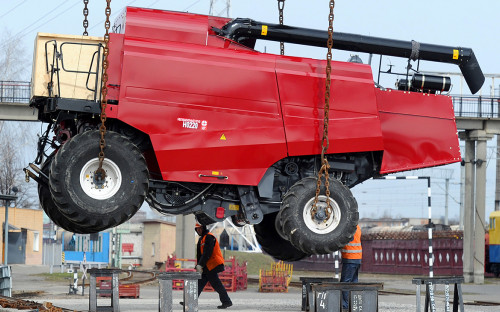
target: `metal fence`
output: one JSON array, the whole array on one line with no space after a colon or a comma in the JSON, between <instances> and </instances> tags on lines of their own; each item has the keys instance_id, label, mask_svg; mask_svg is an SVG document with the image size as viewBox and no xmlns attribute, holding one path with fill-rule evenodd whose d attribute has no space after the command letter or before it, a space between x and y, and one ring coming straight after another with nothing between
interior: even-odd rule
<instances>
[{"instance_id":1,"label":"metal fence","mask_svg":"<svg viewBox=\"0 0 500 312\"><path fill-rule=\"evenodd\" d=\"M61 243L52 243L44 242L43 245L43 253L42 258L43 256L42 264L45 265L51 266L55 265L56 266L60 266L62 263L62 247Z\"/></svg>"},{"instance_id":2,"label":"metal fence","mask_svg":"<svg viewBox=\"0 0 500 312\"><path fill-rule=\"evenodd\" d=\"M31 82L15 81L0 81L0 103L28 103L30 99L31 89Z\"/></svg>"},{"instance_id":3,"label":"metal fence","mask_svg":"<svg viewBox=\"0 0 500 312\"><path fill-rule=\"evenodd\" d=\"M456 117L483 118L500 118L499 112L500 110L500 98L496 97L470 96L452 96L453 104ZM0 103L28 103L30 99L31 90L31 83L22 81L0 81Z\"/></svg>"},{"instance_id":4,"label":"metal fence","mask_svg":"<svg viewBox=\"0 0 500 312\"><path fill-rule=\"evenodd\" d=\"M493 97L471 96L453 96L453 104L455 112L456 117L462 117L485 118L500 118L499 113L500 102L500 98Z\"/></svg>"}]
</instances>

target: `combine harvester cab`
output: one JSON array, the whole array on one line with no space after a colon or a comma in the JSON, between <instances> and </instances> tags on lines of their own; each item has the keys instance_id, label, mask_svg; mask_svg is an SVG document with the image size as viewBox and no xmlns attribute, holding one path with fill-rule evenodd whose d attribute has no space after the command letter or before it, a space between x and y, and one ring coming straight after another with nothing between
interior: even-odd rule
<instances>
[{"instance_id":1,"label":"combine harvester cab","mask_svg":"<svg viewBox=\"0 0 500 312\"><path fill-rule=\"evenodd\" d=\"M327 208L325 196L320 196L317 208L313 205L320 160L320 142L323 126L326 61L264 53L253 50L256 40L271 40L325 47L328 34L324 31L261 23L247 19L231 19L193 14L128 7L115 23L109 44L104 168L106 177L97 174L100 133L102 43L99 38L38 34L33 75L34 93L30 104L39 109L39 120L48 123L46 134L42 136L36 163L42 166L39 174L30 173L39 183L39 193L43 208L55 223L68 230L81 233L92 233L121 224L133 215L145 200L154 209L167 214L194 214L201 224L212 224L230 217L235 225L253 224L261 248L276 258L289 261L298 260L311 254L328 253L339 249L351 239L358 220L357 203L349 189L372 177L389 173L452 163L461 160L451 97L442 94L450 88L449 78L415 73L400 80L396 89L384 88L374 83L371 66L337 61L332 63L328 160L331 166L330 197L332 208ZM459 65L473 93L479 90L485 79L471 49L422 44L348 34L334 33L334 48ZM51 131L56 135L54 140L48 139Z\"/></svg>"}]
</instances>

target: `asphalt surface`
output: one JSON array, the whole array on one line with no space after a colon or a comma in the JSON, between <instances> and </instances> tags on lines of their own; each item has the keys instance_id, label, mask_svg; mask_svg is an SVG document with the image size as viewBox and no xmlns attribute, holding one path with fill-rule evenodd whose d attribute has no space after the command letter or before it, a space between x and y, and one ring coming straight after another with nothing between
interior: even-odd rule
<instances>
[{"instance_id":1,"label":"asphalt surface","mask_svg":"<svg viewBox=\"0 0 500 312\"><path fill-rule=\"evenodd\" d=\"M88 287L84 295L68 295L69 287L69 280L65 282L46 281L44 277L36 275L49 272L49 267L43 266L12 265L13 294L18 298L39 302L50 302L55 306L78 311L89 311ZM231 311L301 311L301 288L292 286L287 293L259 293L256 285L249 285L248 290L229 293L234 305L226 310ZM411 282L412 276L405 276L370 274L360 274L360 282L384 283L384 290L390 294L381 293L378 298L379 302L379 311L416 311L416 287ZM465 307L465 311L500 311L500 279L487 278L484 285L462 284ZM158 311L158 284L154 282L147 285L141 285L139 299L119 299L120 311ZM209 292L203 292L199 299L199 311L221 311L216 308L220 303L217 293ZM444 285L438 285L436 291L436 303L437 311L444 311ZM174 311L184 311L179 303L182 299L182 291L173 291ZM471 305L471 303L479 301L497 302L496 306ZM110 298L98 299L98 305L110 305ZM19 311L15 309L6 309L0 308L0 312ZM421 300L423 309L424 297L426 293L422 292ZM450 287L451 296L454 288ZM294 276L294 280L298 280L298 276ZM422 287L423 292L426 287Z\"/></svg>"}]
</instances>

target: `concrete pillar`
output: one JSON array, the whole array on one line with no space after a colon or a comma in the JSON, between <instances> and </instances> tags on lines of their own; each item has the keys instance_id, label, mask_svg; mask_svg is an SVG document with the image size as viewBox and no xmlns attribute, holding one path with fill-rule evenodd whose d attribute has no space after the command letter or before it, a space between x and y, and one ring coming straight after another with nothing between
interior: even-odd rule
<instances>
[{"instance_id":1,"label":"concrete pillar","mask_svg":"<svg viewBox=\"0 0 500 312\"><path fill-rule=\"evenodd\" d=\"M463 269L464 279L466 283L471 283L480 284L484 283L484 247L485 225L485 206L486 184L486 156L487 140L491 139L493 135L488 134L483 130L460 132L460 138L466 141L465 150L465 188L464 221L463 256ZM477 154L476 151L476 141L477 143Z\"/></svg>"},{"instance_id":2,"label":"concrete pillar","mask_svg":"<svg viewBox=\"0 0 500 312\"><path fill-rule=\"evenodd\" d=\"M465 182L464 184L465 178L465 166L461 164L460 169L460 210L459 225L459 229L463 231L464 227L464 212L465 192L464 187L465 189Z\"/></svg>"},{"instance_id":3,"label":"concrete pillar","mask_svg":"<svg viewBox=\"0 0 500 312\"><path fill-rule=\"evenodd\" d=\"M192 259L196 259L196 253L195 228L196 221L194 215L190 214L185 216L180 215L176 216L176 251L175 251L177 258Z\"/></svg>"},{"instance_id":4,"label":"concrete pillar","mask_svg":"<svg viewBox=\"0 0 500 312\"><path fill-rule=\"evenodd\" d=\"M496 178L495 197L495 204L494 208L496 212L500 210L500 135L497 135L497 146L496 151L497 155L496 160Z\"/></svg>"},{"instance_id":5,"label":"concrete pillar","mask_svg":"<svg viewBox=\"0 0 500 312\"><path fill-rule=\"evenodd\" d=\"M475 223L474 266L474 284L484 284L484 271L485 249L484 250L486 225L485 220L485 213L486 181L487 148L487 140L491 139L494 135L487 135L485 131L473 131L471 134L471 138L477 140L477 145L476 160L475 164L476 168L476 185L475 208L476 206L475 215Z\"/></svg>"},{"instance_id":6,"label":"concrete pillar","mask_svg":"<svg viewBox=\"0 0 500 312\"><path fill-rule=\"evenodd\" d=\"M463 270L464 280L467 284L473 282L473 273L474 271L473 262L474 222L473 224L474 216L474 191L475 179L473 162L475 158L475 142L472 140L466 139L465 144L465 184L464 188L465 192L464 199L464 225L463 248Z\"/></svg>"}]
</instances>

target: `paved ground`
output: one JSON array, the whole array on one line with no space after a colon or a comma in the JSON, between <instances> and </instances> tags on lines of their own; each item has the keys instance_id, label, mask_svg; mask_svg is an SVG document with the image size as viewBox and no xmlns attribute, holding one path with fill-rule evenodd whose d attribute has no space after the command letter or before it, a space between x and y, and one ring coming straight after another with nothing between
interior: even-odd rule
<instances>
[{"instance_id":1,"label":"paved ground","mask_svg":"<svg viewBox=\"0 0 500 312\"><path fill-rule=\"evenodd\" d=\"M14 294L26 293L24 298L39 302L51 302L56 306L79 311L88 311L88 288L85 296L77 295L68 295L68 284L60 282L48 282L35 274L49 273L49 267L43 266L12 265L13 289ZM301 288L291 288L288 293L258 293L256 285L250 285L248 290L229 294L234 304L228 311L301 311ZM411 276L401 276L362 274L359 280L363 282L384 282L384 290L394 291L402 294L379 295L379 311L415 311L416 305L415 286L411 284ZM489 306L465 305L465 311L500 311L500 279L486 279L485 285L475 285L467 284L463 285L464 302L469 303L475 301L490 301L499 302L498 306ZM141 285L140 299L120 299L120 311L158 311L158 284ZM216 293L202 293L199 300L199 311L220 311L215 307L220 304ZM444 311L444 286L437 287L437 305L438 311ZM174 311L182 311L182 307L178 303L182 298L182 291L174 291ZM100 299L99 304L110 304L110 299ZM0 308L0 312L17 310ZM36 296L28 292L39 292ZM425 298L421 297L423 303Z\"/></svg>"}]
</instances>

